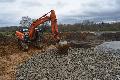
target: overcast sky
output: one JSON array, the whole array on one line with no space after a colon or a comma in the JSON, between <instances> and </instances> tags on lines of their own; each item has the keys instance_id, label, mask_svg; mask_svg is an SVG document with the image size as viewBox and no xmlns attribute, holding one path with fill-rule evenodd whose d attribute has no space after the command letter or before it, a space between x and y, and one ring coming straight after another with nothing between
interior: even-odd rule
<instances>
[{"instance_id":1,"label":"overcast sky","mask_svg":"<svg viewBox=\"0 0 120 80\"><path fill-rule=\"evenodd\" d=\"M32 18L38 18L44 14L48 12L52 9L54 9L56 12L58 18L58 22L60 23L64 22L68 20L71 21L75 19L75 20L86 17L93 17L114 16L120 16L120 0L0 0L0 26L6 26L15 25L19 25L19 21L20 21L22 16L28 16Z\"/></svg>"}]
</instances>

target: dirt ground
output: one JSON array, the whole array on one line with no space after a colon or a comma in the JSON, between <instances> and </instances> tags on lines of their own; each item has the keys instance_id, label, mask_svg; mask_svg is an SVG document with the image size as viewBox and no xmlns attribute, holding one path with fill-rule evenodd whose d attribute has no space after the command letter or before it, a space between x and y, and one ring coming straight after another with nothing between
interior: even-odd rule
<instances>
[{"instance_id":1,"label":"dirt ground","mask_svg":"<svg viewBox=\"0 0 120 80\"><path fill-rule=\"evenodd\" d=\"M5 37L3 36L1 37L0 38L0 66L1 64L0 69L0 80L14 80L15 78L16 65L23 63L23 62L32 57L33 54L36 54L42 51L43 50L38 49L34 47L31 47L29 51L28 52L24 52L18 49L17 40L14 36L9 36ZM98 40L96 36L92 33L61 33L61 35L64 41L65 40L66 40L70 42L71 41L79 41L77 42L82 41L90 42L93 44L91 45L96 45L97 42L98 44L102 41L100 39Z\"/></svg>"},{"instance_id":2,"label":"dirt ground","mask_svg":"<svg viewBox=\"0 0 120 80\"><path fill-rule=\"evenodd\" d=\"M16 69L15 71L16 65L17 65L23 62L28 59L33 55L31 54L34 54L40 51L42 51L35 48L31 48L28 52L24 52L18 49L17 40L16 41L15 37L8 36L6 37L0 37L0 66L1 64L0 69L0 80L14 80L14 76Z\"/></svg>"}]
</instances>

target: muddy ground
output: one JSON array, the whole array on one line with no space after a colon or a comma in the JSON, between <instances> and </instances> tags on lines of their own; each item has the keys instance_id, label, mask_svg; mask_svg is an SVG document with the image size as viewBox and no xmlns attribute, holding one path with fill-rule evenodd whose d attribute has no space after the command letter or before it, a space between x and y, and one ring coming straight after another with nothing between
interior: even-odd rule
<instances>
[{"instance_id":1,"label":"muddy ground","mask_svg":"<svg viewBox=\"0 0 120 80\"><path fill-rule=\"evenodd\" d=\"M35 48L36 47L31 47L29 51L28 52L24 52L18 49L17 40L15 36L0 36L0 66L1 64L0 69L0 80L13 80L15 79L15 75L17 66L18 65L22 63L31 58L33 54L37 54L41 52L42 50L43 52L43 50ZM85 42L87 42L84 44L88 46L84 46L84 48L87 47L95 47L95 46L100 44L106 40L119 40L119 34L117 33L111 33L103 34L99 36L98 37L95 33L91 33L86 32L82 33L61 33L62 39L63 40L65 40L71 43L69 44L73 46L71 47L79 47L81 44L80 45L76 43ZM44 49L50 48L54 48L54 46L48 46ZM108 35L113 35L113 37L112 37ZM63 51L62 53L64 54ZM114 36L115 34L115 38Z\"/></svg>"},{"instance_id":2,"label":"muddy ground","mask_svg":"<svg viewBox=\"0 0 120 80\"><path fill-rule=\"evenodd\" d=\"M13 36L2 36L4 37L0 37L0 66L1 64L0 69L0 80L13 80L14 79L15 69L16 65L24 61L28 58L34 53L36 52L34 51L38 51L36 49L32 48L28 52L24 52L18 49L17 41L15 37Z\"/></svg>"}]
</instances>

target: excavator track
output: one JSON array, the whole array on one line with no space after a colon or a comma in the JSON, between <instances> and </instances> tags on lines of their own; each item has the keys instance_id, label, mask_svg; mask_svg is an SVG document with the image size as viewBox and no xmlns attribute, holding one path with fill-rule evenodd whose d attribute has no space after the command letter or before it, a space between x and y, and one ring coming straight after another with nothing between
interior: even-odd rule
<instances>
[{"instance_id":1,"label":"excavator track","mask_svg":"<svg viewBox=\"0 0 120 80\"><path fill-rule=\"evenodd\" d=\"M24 42L18 39L18 48L23 51L28 51L29 48L27 43Z\"/></svg>"}]
</instances>

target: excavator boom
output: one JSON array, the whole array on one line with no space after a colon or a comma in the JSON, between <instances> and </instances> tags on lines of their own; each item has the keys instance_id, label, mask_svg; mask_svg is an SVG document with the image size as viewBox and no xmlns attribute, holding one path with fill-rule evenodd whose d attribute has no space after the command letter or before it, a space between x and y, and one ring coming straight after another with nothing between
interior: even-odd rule
<instances>
[{"instance_id":1,"label":"excavator boom","mask_svg":"<svg viewBox=\"0 0 120 80\"><path fill-rule=\"evenodd\" d=\"M39 26L41 24L47 21L49 21L49 17L47 15L46 17L38 19L34 22L32 23L29 29L29 38L32 39L33 37L34 32L35 34L35 28Z\"/></svg>"}]
</instances>

